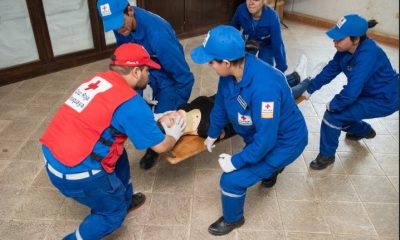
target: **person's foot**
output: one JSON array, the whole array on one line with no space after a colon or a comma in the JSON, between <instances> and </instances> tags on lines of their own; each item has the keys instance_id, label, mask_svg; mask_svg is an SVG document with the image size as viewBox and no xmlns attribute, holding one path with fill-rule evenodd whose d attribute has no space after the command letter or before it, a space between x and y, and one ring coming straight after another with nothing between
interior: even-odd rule
<instances>
[{"instance_id":1,"label":"person's foot","mask_svg":"<svg viewBox=\"0 0 400 240\"><path fill-rule=\"evenodd\" d=\"M243 225L245 221L243 216L240 220L239 220L234 223L228 224L230 223L225 222L224 218L222 217L221 216L218 220L209 226L208 230L210 234L219 236L221 235L225 235L232 231L234 229L239 227Z\"/></svg>"},{"instance_id":2,"label":"person's foot","mask_svg":"<svg viewBox=\"0 0 400 240\"><path fill-rule=\"evenodd\" d=\"M375 137L376 135L376 134L375 130L371 128L371 130L367 135L363 136L358 136L351 133L346 133L346 139L356 141L358 141L364 138L366 139L370 139Z\"/></svg>"},{"instance_id":3,"label":"person's foot","mask_svg":"<svg viewBox=\"0 0 400 240\"><path fill-rule=\"evenodd\" d=\"M318 155L315 160L313 160L310 164L310 168L316 170L320 170L324 169L328 166L334 163L335 159L335 156L332 156L326 157L319 154Z\"/></svg>"},{"instance_id":4,"label":"person's foot","mask_svg":"<svg viewBox=\"0 0 400 240\"><path fill-rule=\"evenodd\" d=\"M139 165L140 163L140 168L145 169L145 170L149 169L154 166L158 158L159 154L154 151L151 149L147 149L145 154L141 159Z\"/></svg>"},{"instance_id":5,"label":"person's foot","mask_svg":"<svg viewBox=\"0 0 400 240\"><path fill-rule=\"evenodd\" d=\"M278 174L282 172L284 169L284 168L274 173L270 178L264 179L262 180L261 185L266 188L270 188L274 186L277 180L277 178Z\"/></svg>"},{"instance_id":6,"label":"person's foot","mask_svg":"<svg viewBox=\"0 0 400 240\"><path fill-rule=\"evenodd\" d=\"M300 79L301 81L307 78L307 65L308 61L307 57L303 54L302 54L299 59L299 61L294 71L297 72L300 77Z\"/></svg>"},{"instance_id":7,"label":"person's foot","mask_svg":"<svg viewBox=\"0 0 400 240\"><path fill-rule=\"evenodd\" d=\"M132 202L130 206L129 206L127 211L128 213L138 208L144 204L146 200L145 194L138 192L132 195Z\"/></svg>"},{"instance_id":8,"label":"person's foot","mask_svg":"<svg viewBox=\"0 0 400 240\"><path fill-rule=\"evenodd\" d=\"M309 76L309 78L313 79L314 78L318 75L327 64L328 63L322 62L319 63L313 67L313 68Z\"/></svg>"}]
</instances>

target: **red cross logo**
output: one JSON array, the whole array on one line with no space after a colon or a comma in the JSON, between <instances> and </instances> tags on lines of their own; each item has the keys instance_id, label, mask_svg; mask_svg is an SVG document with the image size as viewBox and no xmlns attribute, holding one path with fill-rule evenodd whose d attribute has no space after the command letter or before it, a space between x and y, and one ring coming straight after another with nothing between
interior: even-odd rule
<instances>
[{"instance_id":1,"label":"red cross logo","mask_svg":"<svg viewBox=\"0 0 400 240\"><path fill-rule=\"evenodd\" d=\"M244 117L242 114L241 118L243 121L247 119L245 115Z\"/></svg>"},{"instance_id":2,"label":"red cross logo","mask_svg":"<svg viewBox=\"0 0 400 240\"><path fill-rule=\"evenodd\" d=\"M95 83L90 83L86 89L85 87L85 91L92 89L93 90L97 89L100 83L100 80L99 80Z\"/></svg>"},{"instance_id":3,"label":"red cross logo","mask_svg":"<svg viewBox=\"0 0 400 240\"><path fill-rule=\"evenodd\" d=\"M270 105L268 103L266 106L266 109L269 109L270 107Z\"/></svg>"},{"instance_id":4,"label":"red cross logo","mask_svg":"<svg viewBox=\"0 0 400 240\"><path fill-rule=\"evenodd\" d=\"M102 8L103 11L106 11L107 10L107 6L105 5L103 5Z\"/></svg>"}]
</instances>

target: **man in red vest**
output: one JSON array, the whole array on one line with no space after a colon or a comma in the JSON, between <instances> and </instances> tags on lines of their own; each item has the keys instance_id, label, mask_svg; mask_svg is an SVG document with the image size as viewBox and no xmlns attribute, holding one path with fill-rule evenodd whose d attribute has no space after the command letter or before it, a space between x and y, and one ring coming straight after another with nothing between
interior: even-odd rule
<instances>
[{"instance_id":1,"label":"man in red vest","mask_svg":"<svg viewBox=\"0 0 400 240\"><path fill-rule=\"evenodd\" d=\"M160 69L159 65L151 60L146 50L139 44L127 43L118 47L111 58L110 70L96 75L85 80L63 104L50 123L44 134L40 139L48 175L52 183L64 196L73 198L78 202L91 208L91 212L74 232L68 235L63 239L100 239L119 228L128 212L142 205L145 201L145 196L141 193L134 193L130 177L130 168L126 150L123 143L129 138L135 147L140 150L150 148L158 153L170 150L182 135L185 124L181 118L170 127L164 126L165 136L156 124L152 111L140 95L134 90L146 88L149 76L149 68Z\"/></svg>"}]
</instances>

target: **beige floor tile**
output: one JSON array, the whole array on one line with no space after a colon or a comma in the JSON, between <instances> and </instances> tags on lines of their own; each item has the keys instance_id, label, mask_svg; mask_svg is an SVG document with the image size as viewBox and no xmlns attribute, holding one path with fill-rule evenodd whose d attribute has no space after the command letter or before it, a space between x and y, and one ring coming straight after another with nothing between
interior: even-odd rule
<instances>
[{"instance_id":1,"label":"beige floor tile","mask_svg":"<svg viewBox=\"0 0 400 240\"><path fill-rule=\"evenodd\" d=\"M32 187L39 188L51 188L55 189L55 188L50 181L50 180L47 173L46 169L43 167L33 181L32 186Z\"/></svg>"},{"instance_id":2,"label":"beige floor tile","mask_svg":"<svg viewBox=\"0 0 400 240\"><path fill-rule=\"evenodd\" d=\"M52 82L53 79L48 78L45 74L45 76L41 76L31 79L26 80L21 82L20 86L17 89L17 90L22 91L26 91L37 92L41 90L47 83Z\"/></svg>"},{"instance_id":3,"label":"beige floor tile","mask_svg":"<svg viewBox=\"0 0 400 240\"><path fill-rule=\"evenodd\" d=\"M90 214L90 209L87 207L79 203L71 198L66 198L61 207L58 214L57 219L58 220L63 220L82 221L86 216Z\"/></svg>"},{"instance_id":4,"label":"beige floor tile","mask_svg":"<svg viewBox=\"0 0 400 240\"><path fill-rule=\"evenodd\" d=\"M399 176L399 155L397 154L381 154L375 153L374 156L376 160L387 176Z\"/></svg>"},{"instance_id":5,"label":"beige floor tile","mask_svg":"<svg viewBox=\"0 0 400 240\"><path fill-rule=\"evenodd\" d=\"M331 234L327 234L311 233L301 233L289 232L288 234L287 232L286 240L333 240L333 238Z\"/></svg>"},{"instance_id":6,"label":"beige floor tile","mask_svg":"<svg viewBox=\"0 0 400 240\"><path fill-rule=\"evenodd\" d=\"M143 231L143 237L141 238L148 240L157 240L161 239L166 240L183 240L188 239L189 232L189 228L188 227L176 226L145 226L144 230Z\"/></svg>"},{"instance_id":7,"label":"beige floor tile","mask_svg":"<svg viewBox=\"0 0 400 240\"><path fill-rule=\"evenodd\" d=\"M10 105L10 107L14 106L15 105L28 105L33 97L36 93L37 92L27 91L14 90L5 94L1 99L2 102Z\"/></svg>"},{"instance_id":8,"label":"beige floor tile","mask_svg":"<svg viewBox=\"0 0 400 240\"><path fill-rule=\"evenodd\" d=\"M190 217L191 209L192 198L183 196L178 196L175 194L166 194L154 193L152 196L152 200L150 206L148 224L161 225L188 225Z\"/></svg>"},{"instance_id":9,"label":"beige floor tile","mask_svg":"<svg viewBox=\"0 0 400 240\"><path fill-rule=\"evenodd\" d=\"M36 221L20 220L10 220L8 221L0 221L0 235L2 240L11 240L22 239L37 240L43 240L48 230L51 223L50 221L42 221L34 220Z\"/></svg>"},{"instance_id":10,"label":"beige floor tile","mask_svg":"<svg viewBox=\"0 0 400 240\"><path fill-rule=\"evenodd\" d=\"M63 238L67 235L75 231L78 227L80 223L80 221L62 220L54 220L56 221L52 221L52 223L46 236L45 240L59 240Z\"/></svg>"},{"instance_id":11,"label":"beige floor tile","mask_svg":"<svg viewBox=\"0 0 400 240\"><path fill-rule=\"evenodd\" d=\"M283 232L273 231L263 231L249 230L245 230L241 228L240 228L236 231L238 231L238 240L283 240L285 239L284 234Z\"/></svg>"},{"instance_id":12,"label":"beige floor tile","mask_svg":"<svg viewBox=\"0 0 400 240\"><path fill-rule=\"evenodd\" d=\"M207 229L209 228L207 227L209 226L200 228L199 226L193 226L191 227L190 236L189 240L235 240L239 239L238 236L238 230L236 229L229 233L229 234L222 236L214 236L209 233Z\"/></svg>"},{"instance_id":13,"label":"beige floor tile","mask_svg":"<svg viewBox=\"0 0 400 240\"><path fill-rule=\"evenodd\" d=\"M319 133L313 133L309 132L308 135L308 144L305 149L304 151L313 151L318 152L319 150L319 145L320 137Z\"/></svg>"},{"instance_id":14,"label":"beige floor tile","mask_svg":"<svg viewBox=\"0 0 400 240\"><path fill-rule=\"evenodd\" d=\"M279 177L279 181L277 181L275 187L277 194L278 199L295 200L313 200L316 198L314 190L311 182L309 177L302 173L282 173Z\"/></svg>"},{"instance_id":15,"label":"beige floor tile","mask_svg":"<svg viewBox=\"0 0 400 240\"><path fill-rule=\"evenodd\" d=\"M16 160L31 161L44 164L44 160L42 150L42 144L37 140L28 140L21 148L14 157Z\"/></svg>"},{"instance_id":16,"label":"beige floor tile","mask_svg":"<svg viewBox=\"0 0 400 240\"><path fill-rule=\"evenodd\" d=\"M137 209L136 209L133 211L129 212L125 219L125 221L128 220L130 220L130 224L141 225L145 225L149 218L150 211L150 207L152 203L153 194L149 193L146 193L145 196L146 196L146 200L144 204Z\"/></svg>"},{"instance_id":17,"label":"beige floor tile","mask_svg":"<svg viewBox=\"0 0 400 240\"><path fill-rule=\"evenodd\" d=\"M148 192L152 192L154 184L156 177L156 167L146 171L139 168L138 164L135 162L131 162L130 166L131 172L131 178L133 186L135 192L142 192L146 193Z\"/></svg>"},{"instance_id":18,"label":"beige floor tile","mask_svg":"<svg viewBox=\"0 0 400 240\"><path fill-rule=\"evenodd\" d=\"M307 173L308 171L307 165L305 163L304 159L302 155L300 155L296 160L289 165L285 167L284 172L287 173ZM279 179L279 174L278 177Z\"/></svg>"},{"instance_id":19,"label":"beige floor tile","mask_svg":"<svg viewBox=\"0 0 400 240\"><path fill-rule=\"evenodd\" d=\"M398 154L399 152L399 147L398 142L396 142L392 136L388 135L377 135L375 138L371 139L363 139L368 147L372 153L383 153Z\"/></svg>"},{"instance_id":20,"label":"beige floor tile","mask_svg":"<svg viewBox=\"0 0 400 240\"><path fill-rule=\"evenodd\" d=\"M317 198L322 201L344 201L359 202L360 200L348 176L346 175L330 175L326 176L312 176L312 182Z\"/></svg>"},{"instance_id":21,"label":"beige floor tile","mask_svg":"<svg viewBox=\"0 0 400 240\"><path fill-rule=\"evenodd\" d=\"M330 230L328 225L323 216L320 205L316 202L312 201L299 201L279 200L279 204L282 217L283 225L286 232L292 232L315 233L325 233L329 234Z\"/></svg>"},{"instance_id":22,"label":"beige floor tile","mask_svg":"<svg viewBox=\"0 0 400 240\"><path fill-rule=\"evenodd\" d=\"M398 193L395 189L391 183L386 177L382 176L358 176L352 175L351 180L360 198L364 202L374 202L395 203L399 202L399 198Z\"/></svg>"},{"instance_id":23,"label":"beige floor tile","mask_svg":"<svg viewBox=\"0 0 400 240\"><path fill-rule=\"evenodd\" d=\"M24 194L25 190L24 188L11 187L5 186L0 186L0 190L1 194L0 199L0 219L11 219L11 217L15 214L16 210L20 203L21 203L23 194Z\"/></svg>"},{"instance_id":24,"label":"beige floor tile","mask_svg":"<svg viewBox=\"0 0 400 240\"><path fill-rule=\"evenodd\" d=\"M321 205L323 216L327 222L332 233L336 235L342 234L355 235L377 235L373 226L368 216L361 203L341 202L322 202Z\"/></svg>"},{"instance_id":25,"label":"beige floor tile","mask_svg":"<svg viewBox=\"0 0 400 240\"><path fill-rule=\"evenodd\" d=\"M346 173L340 161L339 159L338 161L338 156L336 155L334 163L323 170L314 170L309 168L309 172L311 176L326 176L330 174L346 174ZM304 151L302 154L305 160L307 167L309 167L311 161L312 161L317 157L318 153L319 152L311 151Z\"/></svg>"},{"instance_id":26,"label":"beige floor tile","mask_svg":"<svg viewBox=\"0 0 400 240\"><path fill-rule=\"evenodd\" d=\"M399 204L381 204L365 203L364 205L367 212L377 232L381 236L399 236Z\"/></svg>"},{"instance_id":27,"label":"beige floor tile","mask_svg":"<svg viewBox=\"0 0 400 240\"><path fill-rule=\"evenodd\" d=\"M7 126L13 122L10 120L0 120L0 132L7 127L9 127Z\"/></svg>"},{"instance_id":28,"label":"beige floor tile","mask_svg":"<svg viewBox=\"0 0 400 240\"><path fill-rule=\"evenodd\" d=\"M9 160L13 159L13 158L24 143L26 141L18 140L20 141L14 140L2 140L0 136L0 161L5 160Z\"/></svg>"},{"instance_id":29,"label":"beige floor tile","mask_svg":"<svg viewBox=\"0 0 400 240\"><path fill-rule=\"evenodd\" d=\"M278 205L276 200L268 200L261 197L263 196L256 196L247 194L244 213L246 224L240 228L246 230L258 230L279 231L283 231L283 228Z\"/></svg>"},{"instance_id":30,"label":"beige floor tile","mask_svg":"<svg viewBox=\"0 0 400 240\"><path fill-rule=\"evenodd\" d=\"M157 169L157 176L154 183L153 192L162 193L160 192L167 193L179 193L185 195L192 195L194 186L195 172L194 168L190 167L185 167L182 165L178 166L172 165L168 165L168 166Z\"/></svg>"},{"instance_id":31,"label":"beige floor tile","mask_svg":"<svg viewBox=\"0 0 400 240\"><path fill-rule=\"evenodd\" d=\"M354 235L337 235L333 237L335 238L333 239L338 240L378 240L380 239L376 236L370 236Z\"/></svg>"},{"instance_id":32,"label":"beige floor tile","mask_svg":"<svg viewBox=\"0 0 400 240\"><path fill-rule=\"evenodd\" d=\"M21 187L28 188L32 183L35 178L43 167L43 163L40 162L23 161L19 162L11 162L6 169L4 169L0 177L0 185L3 186Z\"/></svg>"},{"instance_id":33,"label":"beige floor tile","mask_svg":"<svg viewBox=\"0 0 400 240\"><path fill-rule=\"evenodd\" d=\"M374 158L372 154L365 152L357 152L351 151L353 152L341 152L337 153L344 168L347 174L356 175L369 175L376 176L385 175L384 173Z\"/></svg>"},{"instance_id":34,"label":"beige floor tile","mask_svg":"<svg viewBox=\"0 0 400 240\"><path fill-rule=\"evenodd\" d=\"M309 133L319 133L320 129L321 121L318 117L306 117L305 115L306 125L307 123L307 128Z\"/></svg>"},{"instance_id":35,"label":"beige floor tile","mask_svg":"<svg viewBox=\"0 0 400 240\"><path fill-rule=\"evenodd\" d=\"M304 117L317 117L317 114L314 109L311 102L309 101L302 101L298 106ZM314 126L312 127L316 128L319 126Z\"/></svg>"},{"instance_id":36,"label":"beige floor tile","mask_svg":"<svg viewBox=\"0 0 400 240\"><path fill-rule=\"evenodd\" d=\"M30 188L22 197L22 202L18 207L14 216L14 218L18 219L43 220L55 220L65 199L58 191L53 189L37 188Z\"/></svg>"},{"instance_id":37,"label":"beige floor tile","mask_svg":"<svg viewBox=\"0 0 400 240\"><path fill-rule=\"evenodd\" d=\"M399 135L399 121L394 119L381 119L382 123L389 132L389 133L394 135L395 134Z\"/></svg>"},{"instance_id":38,"label":"beige floor tile","mask_svg":"<svg viewBox=\"0 0 400 240\"><path fill-rule=\"evenodd\" d=\"M391 182L395 188L398 193L399 191L399 177L394 177L390 176L388 177Z\"/></svg>"},{"instance_id":39,"label":"beige floor tile","mask_svg":"<svg viewBox=\"0 0 400 240\"><path fill-rule=\"evenodd\" d=\"M143 238L143 232L144 226L142 225L135 225L133 220L129 219L131 220L126 220L121 227L110 235L104 238L104 240L133 240L146 239L148 238Z\"/></svg>"},{"instance_id":40,"label":"beige floor tile","mask_svg":"<svg viewBox=\"0 0 400 240\"><path fill-rule=\"evenodd\" d=\"M222 216L221 198L219 194L218 196L208 197L194 197L193 202L191 218L191 226L195 226L196 228L205 229L207 230L208 226L217 220L218 218Z\"/></svg>"},{"instance_id":41,"label":"beige floor tile","mask_svg":"<svg viewBox=\"0 0 400 240\"><path fill-rule=\"evenodd\" d=\"M27 120L17 119L19 120L14 120L8 127L1 132L0 133L0 139L3 140L14 140L19 141L26 140L34 131L37 127L37 121L33 120Z\"/></svg>"},{"instance_id":42,"label":"beige floor tile","mask_svg":"<svg viewBox=\"0 0 400 240\"><path fill-rule=\"evenodd\" d=\"M219 170L200 169L196 171L196 176L194 186L194 195L197 196L207 197L212 196L218 196L220 195L220 191L219 180L221 176L221 171Z\"/></svg>"}]
</instances>

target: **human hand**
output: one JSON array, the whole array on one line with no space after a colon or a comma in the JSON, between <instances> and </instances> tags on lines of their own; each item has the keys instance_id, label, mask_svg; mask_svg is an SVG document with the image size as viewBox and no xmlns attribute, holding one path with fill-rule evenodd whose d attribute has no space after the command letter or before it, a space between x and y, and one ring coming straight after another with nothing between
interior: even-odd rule
<instances>
[{"instance_id":1,"label":"human hand","mask_svg":"<svg viewBox=\"0 0 400 240\"><path fill-rule=\"evenodd\" d=\"M162 125L167 136L168 135L174 137L177 142L183 134L183 130L185 129L186 125L184 121L180 116L171 127L168 127L165 122L161 122Z\"/></svg>"},{"instance_id":2,"label":"human hand","mask_svg":"<svg viewBox=\"0 0 400 240\"><path fill-rule=\"evenodd\" d=\"M153 105L157 105L158 101L157 100L153 100L153 90L150 86L150 85L147 84L145 89L143 91L143 98L148 104Z\"/></svg>"},{"instance_id":3,"label":"human hand","mask_svg":"<svg viewBox=\"0 0 400 240\"><path fill-rule=\"evenodd\" d=\"M302 93L302 95L306 100L310 100L309 99L311 96L311 94L310 94L306 91Z\"/></svg>"},{"instance_id":4,"label":"human hand","mask_svg":"<svg viewBox=\"0 0 400 240\"><path fill-rule=\"evenodd\" d=\"M219 155L219 157L218 161L220 166L225 173L228 173L233 171L237 169L233 166L233 165L231 161L232 156L226 153L223 153Z\"/></svg>"},{"instance_id":5,"label":"human hand","mask_svg":"<svg viewBox=\"0 0 400 240\"><path fill-rule=\"evenodd\" d=\"M214 144L217 139L216 138L212 138L208 136L204 142L204 145L208 148L206 149L210 152L212 152L212 148L216 147L215 146L215 144Z\"/></svg>"}]
</instances>

